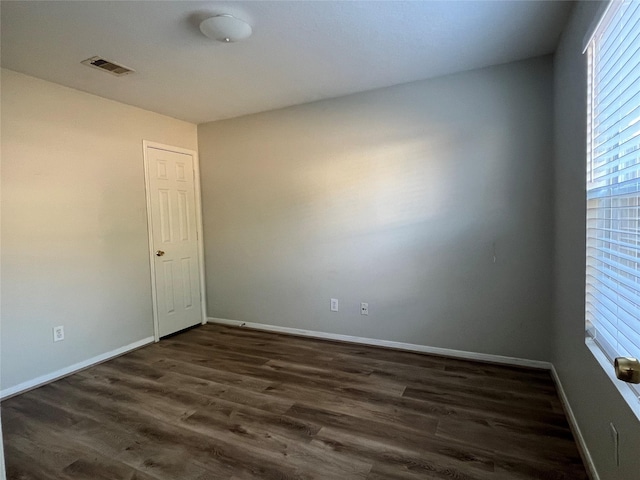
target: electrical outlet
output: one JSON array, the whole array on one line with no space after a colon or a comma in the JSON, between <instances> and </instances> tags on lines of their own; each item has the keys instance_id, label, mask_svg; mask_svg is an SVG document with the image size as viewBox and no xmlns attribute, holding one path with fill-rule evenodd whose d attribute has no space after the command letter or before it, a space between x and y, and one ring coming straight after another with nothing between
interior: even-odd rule
<instances>
[{"instance_id":1,"label":"electrical outlet","mask_svg":"<svg viewBox=\"0 0 640 480\"><path fill-rule=\"evenodd\" d=\"M362 302L360 306L360 311L361 315L367 315L369 314L369 310L368 303L364 302Z\"/></svg>"},{"instance_id":2,"label":"electrical outlet","mask_svg":"<svg viewBox=\"0 0 640 480\"><path fill-rule=\"evenodd\" d=\"M610 423L610 435L612 440L613 448L613 457L615 465L619 467L619 436L618 432L613 423Z\"/></svg>"},{"instance_id":3,"label":"electrical outlet","mask_svg":"<svg viewBox=\"0 0 640 480\"><path fill-rule=\"evenodd\" d=\"M339 308L339 304L338 299L332 298L330 302L330 308L332 312L338 312Z\"/></svg>"},{"instance_id":4,"label":"electrical outlet","mask_svg":"<svg viewBox=\"0 0 640 480\"><path fill-rule=\"evenodd\" d=\"M53 328L53 341L56 342L64 340L64 326L58 326Z\"/></svg>"}]
</instances>

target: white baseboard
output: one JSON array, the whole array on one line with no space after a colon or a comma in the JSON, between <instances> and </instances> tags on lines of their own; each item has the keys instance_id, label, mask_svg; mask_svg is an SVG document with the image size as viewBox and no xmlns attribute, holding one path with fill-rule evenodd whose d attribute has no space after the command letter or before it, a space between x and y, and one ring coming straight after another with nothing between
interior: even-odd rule
<instances>
[{"instance_id":1,"label":"white baseboard","mask_svg":"<svg viewBox=\"0 0 640 480\"><path fill-rule=\"evenodd\" d=\"M0 391L0 399L4 399L11 396L33 389L61 378L94 365L124 354L141 347L154 342L154 337L149 337L119 348L77 363L64 368L5 389Z\"/></svg>"},{"instance_id":2,"label":"white baseboard","mask_svg":"<svg viewBox=\"0 0 640 480\"><path fill-rule=\"evenodd\" d=\"M345 335L308 330L257 323L208 317L209 323L231 326L240 326L252 329L314 338L334 340L373 346L377 346L414 352L433 354L463 359L473 360L526 367L550 370L552 365L548 362L496 355L471 352L392 341Z\"/></svg>"},{"instance_id":3,"label":"white baseboard","mask_svg":"<svg viewBox=\"0 0 640 480\"><path fill-rule=\"evenodd\" d=\"M569 402L555 367L551 364L551 374L567 417L573 434L578 445L584 462L591 480L600 480L594 463L576 419Z\"/></svg>"}]
</instances>

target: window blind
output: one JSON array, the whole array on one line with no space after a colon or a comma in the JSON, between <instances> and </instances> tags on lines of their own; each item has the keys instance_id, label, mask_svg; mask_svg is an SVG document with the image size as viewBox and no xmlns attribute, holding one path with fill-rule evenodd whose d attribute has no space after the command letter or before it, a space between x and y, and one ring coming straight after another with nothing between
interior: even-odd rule
<instances>
[{"instance_id":1,"label":"window blind","mask_svg":"<svg viewBox=\"0 0 640 480\"><path fill-rule=\"evenodd\" d=\"M640 358L640 2L635 1L611 2L611 5L588 46L587 206L586 283L586 333L610 359L620 355ZM629 386L640 400L640 388L636 385Z\"/></svg>"}]
</instances>

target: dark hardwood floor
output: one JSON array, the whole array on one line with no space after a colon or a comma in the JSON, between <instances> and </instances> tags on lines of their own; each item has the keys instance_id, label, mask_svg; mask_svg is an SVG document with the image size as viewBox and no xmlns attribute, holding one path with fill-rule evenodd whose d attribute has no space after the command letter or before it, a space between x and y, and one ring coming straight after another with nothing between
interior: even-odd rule
<instances>
[{"instance_id":1,"label":"dark hardwood floor","mask_svg":"<svg viewBox=\"0 0 640 480\"><path fill-rule=\"evenodd\" d=\"M488 479L530 480L588 478L548 372L246 330L208 325L197 328L2 402L2 415L8 479L226 479L233 480L258 479Z\"/></svg>"}]
</instances>

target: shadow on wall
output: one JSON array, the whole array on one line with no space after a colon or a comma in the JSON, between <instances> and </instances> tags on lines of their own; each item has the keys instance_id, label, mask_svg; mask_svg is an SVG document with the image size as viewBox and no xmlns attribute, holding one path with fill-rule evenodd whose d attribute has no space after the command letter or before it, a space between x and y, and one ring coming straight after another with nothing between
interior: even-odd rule
<instances>
[{"instance_id":1,"label":"shadow on wall","mask_svg":"<svg viewBox=\"0 0 640 480\"><path fill-rule=\"evenodd\" d=\"M535 60L372 92L199 126L202 169L210 316L466 350L547 360L547 338L533 348L527 338L544 336L549 311L550 247L550 60ZM348 310L335 316L328 311L328 298L339 297ZM373 311L363 321L355 307L362 301L369 301Z\"/></svg>"}]
</instances>

